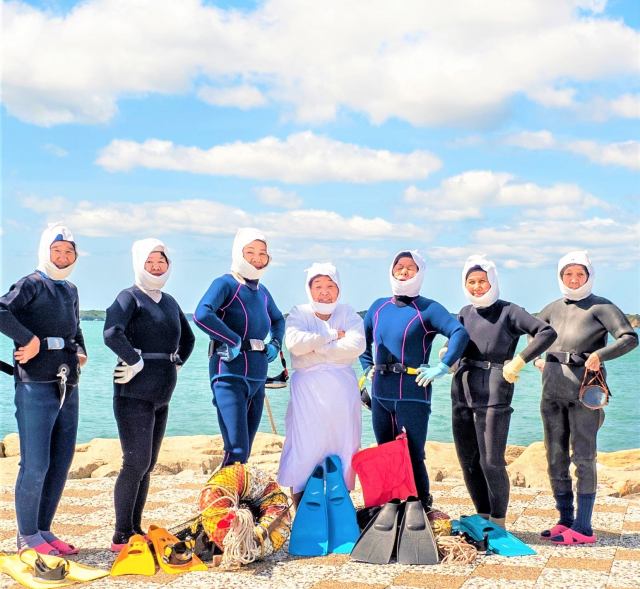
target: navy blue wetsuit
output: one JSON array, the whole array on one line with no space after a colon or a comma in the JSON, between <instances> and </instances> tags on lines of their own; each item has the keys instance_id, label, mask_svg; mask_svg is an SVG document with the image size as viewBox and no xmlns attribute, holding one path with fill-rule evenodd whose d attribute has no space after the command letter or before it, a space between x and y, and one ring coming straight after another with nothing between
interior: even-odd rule
<instances>
[{"instance_id":1,"label":"navy blue wetsuit","mask_svg":"<svg viewBox=\"0 0 640 589\"><path fill-rule=\"evenodd\" d=\"M16 416L20 440L21 461L15 491L16 511L19 533L26 536L49 530L62 493L75 448L78 419L78 381L79 373L77 352L86 353L79 321L79 306L76 286L65 280L53 280L41 272L37 271L18 281L0 300L0 332L14 340L15 348L24 346L36 335L41 341L40 353L24 364L14 364ZM64 403L60 406L62 389L57 376L62 365L68 366L68 376ZM64 339L62 349L48 349L48 337Z\"/></svg>"},{"instance_id":2,"label":"navy blue wetsuit","mask_svg":"<svg viewBox=\"0 0 640 589\"><path fill-rule=\"evenodd\" d=\"M210 356L209 369L214 404L217 408L218 420L224 443L225 454L222 466L236 462L244 463L248 460L261 417L264 400L264 385L267 377L268 361L265 353L243 349L235 359L225 363L215 352ZM264 340L271 334L271 342L280 349L286 322L267 289L256 281L247 281L244 285L230 274L226 274L214 280L200 302L194 314L194 321L213 341L215 345L226 344L230 347L245 344L251 339Z\"/></svg>"},{"instance_id":3,"label":"navy blue wetsuit","mask_svg":"<svg viewBox=\"0 0 640 589\"><path fill-rule=\"evenodd\" d=\"M136 285L120 292L113 304L107 309L104 330L104 342L126 363L134 366L140 359L140 349L145 366L132 380L124 384L114 384L113 406L123 453L123 465L114 488L114 499L116 514L116 532L127 538L134 532L140 532L142 515L149 487L150 475L156 462L166 427L169 402L176 384L176 365L185 362L193 350L195 339L188 322L174 298L164 292L157 303ZM154 357L144 357L150 354L161 355Z\"/></svg>"},{"instance_id":4,"label":"navy blue wetsuit","mask_svg":"<svg viewBox=\"0 0 640 589\"><path fill-rule=\"evenodd\" d=\"M511 404L515 385L506 382L502 374L503 364L512 359L520 336L526 334L534 338L520 354L524 361L528 362L549 347L556 338L556 332L551 326L537 319L515 304L500 300L485 308L476 308L471 305L463 307L458 318L468 332L470 339L452 381L452 422L454 441L467 487L478 513L490 515L495 518L505 518L509 497L509 482L504 458L512 409Z\"/></svg>"},{"instance_id":5,"label":"navy blue wetsuit","mask_svg":"<svg viewBox=\"0 0 640 589\"><path fill-rule=\"evenodd\" d=\"M423 296L384 298L376 300L369 309L364 320L367 350L360 357L362 367L366 370L372 366L399 363L407 367L415 368L429 362L432 341L438 332L451 340L448 351L441 361L450 367L459 358L467 343L468 337L464 327L440 304ZM377 370L373 371L372 388L372 414L374 433L379 444L392 441L405 427L417 490L421 500L429 503L429 481L424 461L425 455L424 449L431 406L432 386L422 387L415 382L414 375ZM371 347L375 344L375 362Z\"/></svg>"}]
</instances>

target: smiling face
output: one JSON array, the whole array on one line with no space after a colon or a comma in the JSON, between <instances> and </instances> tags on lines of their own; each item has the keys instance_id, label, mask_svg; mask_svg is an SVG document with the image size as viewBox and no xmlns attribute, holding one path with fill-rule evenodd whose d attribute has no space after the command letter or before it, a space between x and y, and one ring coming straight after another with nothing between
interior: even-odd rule
<instances>
[{"instance_id":1,"label":"smiling face","mask_svg":"<svg viewBox=\"0 0 640 589\"><path fill-rule=\"evenodd\" d=\"M561 278L564 285L573 290L578 289L586 283L589 277L585 267L580 264L573 264L564 268L561 274Z\"/></svg>"},{"instance_id":2,"label":"smiling face","mask_svg":"<svg viewBox=\"0 0 640 589\"><path fill-rule=\"evenodd\" d=\"M269 257L266 243L260 240L255 240L244 246L242 251L244 259L257 269L261 269L267 266L269 262Z\"/></svg>"},{"instance_id":3,"label":"smiling face","mask_svg":"<svg viewBox=\"0 0 640 589\"><path fill-rule=\"evenodd\" d=\"M152 252L147 258L144 265L144 269L149 273L155 276L160 276L167 272L169 264L163 252Z\"/></svg>"},{"instance_id":4,"label":"smiling face","mask_svg":"<svg viewBox=\"0 0 640 589\"><path fill-rule=\"evenodd\" d=\"M323 303L332 303L336 301L339 293L339 289L336 283L328 276L324 275L320 275L313 278L311 281L309 286L312 299L316 302Z\"/></svg>"},{"instance_id":5,"label":"smiling face","mask_svg":"<svg viewBox=\"0 0 640 589\"><path fill-rule=\"evenodd\" d=\"M465 283L466 290L473 296L480 297L485 294L490 290L491 286L485 271L478 270L470 272L467 277Z\"/></svg>"},{"instance_id":6,"label":"smiling face","mask_svg":"<svg viewBox=\"0 0 640 589\"><path fill-rule=\"evenodd\" d=\"M73 243L66 241L54 241L50 247L50 260L57 268L62 269L67 268L75 262L77 258L77 253Z\"/></svg>"},{"instance_id":7,"label":"smiling face","mask_svg":"<svg viewBox=\"0 0 640 589\"><path fill-rule=\"evenodd\" d=\"M398 259L394 265L392 271L393 277L401 281L405 281L415 277L419 270L417 265L411 256L403 256Z\"/></svg>"}]
</instances>

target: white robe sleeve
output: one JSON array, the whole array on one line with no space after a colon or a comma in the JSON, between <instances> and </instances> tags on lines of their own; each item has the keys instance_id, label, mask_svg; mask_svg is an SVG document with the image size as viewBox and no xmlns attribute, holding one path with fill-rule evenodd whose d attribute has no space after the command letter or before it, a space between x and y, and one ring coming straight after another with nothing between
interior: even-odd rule
<instances>
[{"instance_id":1,"label":"white robe sleeve","mask_svg":"<svg viewBox=\"0 0 640 589\"><path fill-rule=\"evenodd\" d=\"M286 319L285 338L286 347L293 356L302 356L318 350L329 342L337 338L337 330L326 327L322 332L310 331L307 319L306 314L297 307L294 307Z\"/></svg>"},{"instance_id":2,"label":"white robe sleeve","mask_svg":"<svg viewBox=\"0 0 640 589\"><path fill-rule=\"evenodd\" d=\"M339 362L342 363L347 362L351 363L361 355L364 351L366 346L363 319L350 307L345 318L345 324L343 330L346 332L344 337L328 343L315 351L327 361Z\"/></svg>"}]
</instances>

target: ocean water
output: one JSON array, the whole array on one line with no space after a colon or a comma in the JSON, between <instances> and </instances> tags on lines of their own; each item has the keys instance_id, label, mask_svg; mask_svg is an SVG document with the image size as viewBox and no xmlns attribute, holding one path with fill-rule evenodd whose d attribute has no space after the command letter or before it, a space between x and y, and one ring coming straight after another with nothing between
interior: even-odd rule
<instances>
[{"instance_id":1,"label":"ocean water","mask_svg":"<svg viewBox=\"0 0 640 589\"><path fill-rule=\"evenodd\" d=\"M112 373L116 357L104 344L102 338L103 322L91 321L82 324L90 359L83 372L80 387L81 396L78 441L85 442L97 437L117 438L117 430L112 410ZM197 342L193 355L179 373L178 384L171 403L167 435L219 434L219 430L208 379L207 336L194 326ZM640 447L639 419L640 415L640 347L630 353L608 364L608 383L613 393L598 440L599 450L610 451ZM509 443L523 445L542 440L542 427L539 409L541 390L540 373L528 364L521 373L513 400L514 411L509 434ZM450 391L451 378L447 376L435 382L428 436L428 440L452 442L451 426ZM13 393L13 379L0 373L0 437L17 430L14 416ZM278 434L284 434L284 420L289 394L288 388L267 391ZM370 413L363 407L363 446L374 442ZM11 358L11 342L5 337L0 337L0 359L7 361ZM259 431L270 432L271 428L265 408ZM274 375L281 371L280 363L276 361L269 367ZM434 350L438 350L444 340L438 336L434 343ZM525 338L521 338L519 350L525 345ZM358 365L356 369L359 376L361 371Z\"/></svg>"}]
</instances>

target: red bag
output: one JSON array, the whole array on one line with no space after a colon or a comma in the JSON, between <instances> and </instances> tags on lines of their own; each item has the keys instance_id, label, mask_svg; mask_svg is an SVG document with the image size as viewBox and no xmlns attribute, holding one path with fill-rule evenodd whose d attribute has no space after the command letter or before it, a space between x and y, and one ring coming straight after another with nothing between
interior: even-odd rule
<instances>
[{"instance_id":1,"label":"red bag","mask_svg":"<svg viewBox=\"0 0 640 589\"><path fill-rule=\"evenodd\" d=\"M417 492L409 453L406 433L403 432L393 441L359 451L352 457L352 467L359 477L363 492L365 507L382 505L393 499L405 500L408 496L416 496Z\"/></svg>"}]
</instances>

